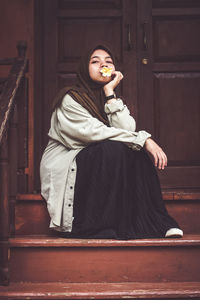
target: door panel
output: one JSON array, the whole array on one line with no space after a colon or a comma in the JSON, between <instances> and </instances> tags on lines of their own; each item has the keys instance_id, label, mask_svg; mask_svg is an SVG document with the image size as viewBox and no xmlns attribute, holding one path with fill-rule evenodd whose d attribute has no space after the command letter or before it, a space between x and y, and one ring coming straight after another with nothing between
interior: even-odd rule
<instances>
[{"instance_id":1,"label":"door panel","mask_svg":"<svg viewBox=\"0 0 200 300\"><path fill-rule=\"evenodd\" d=\"M197 41L199 35L200 23L200 17L195 15L196 16L176 16L165 16L164 17L158 16L153 17L153 56L156 62L181 62L200 61L200 45Z\"/></svg>"},{"instance_id":2,"label":"door panel","mask_svg":"<svg viewBox=\"0 0 200 300\"><path fill-rule=\"evenodd\" d=\"M98 37L98 41L108 44L112 41L112 46L116 51L116 55L119 61L121 60L121 53L120 53L122 41L121 30L120 18L90 17L91 18L73 18L69 19L61 18L58 19L58 30L59 34L58 39L58 52L59 54L58 59L58 63L69 62L78 62L82 52L85 47L93 44L93 41L97 42L97 35ZM75 38L77 39L72 39L72 33Z\"/></svg>"},{"instance_id":3,"label":"door panel","mask_svg":"<svg viewBox=\"0 0 200 300\"><path fill-rule=\"evenodd\" d=\"M168 155L169 165L179 165L185 166L200 164L199 155L200 148L196 147L199 143L199 136L200 120L199 116L200 108L200 103L199 99L200 91L200 73L164 73L160 74L156 73L154 78L155 94L155 128L156 136L164 147Z\"/></svg>"}]
</instances>

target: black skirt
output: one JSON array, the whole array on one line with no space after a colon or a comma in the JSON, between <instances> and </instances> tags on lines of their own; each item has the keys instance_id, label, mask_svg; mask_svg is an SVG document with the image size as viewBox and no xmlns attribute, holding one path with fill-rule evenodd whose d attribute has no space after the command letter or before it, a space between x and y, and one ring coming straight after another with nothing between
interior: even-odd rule
<instances>
[{"instance_id":1,"label":"black skirt","mask_svg":"<svg viewBox=\"0 0 200 300\"><path fill-rule=\"evenodd\" d=\"M73 229L69 236L79 238L101 238L124 239L153 238L157 238L164 237L167 230L171 228L179 228L177 222L168 214L163 201L159 181L156 170L151 160L145 150L135 151L129 148L123 142L107 141L92 144L81 151L77 156L77 175L75 187Z\"/></svg>"}]
</instances>

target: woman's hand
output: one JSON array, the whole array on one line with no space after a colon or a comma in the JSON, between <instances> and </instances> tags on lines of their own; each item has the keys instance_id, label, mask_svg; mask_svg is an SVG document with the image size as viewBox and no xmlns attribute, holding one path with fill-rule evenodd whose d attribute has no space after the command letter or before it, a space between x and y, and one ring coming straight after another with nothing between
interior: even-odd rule
<instances>
[{"instance_id":1,"label":"woman's hand","mask_svg":"<svg viewBox=\"0 0 200 300\"><path fill-rule=\"evenodd\" d=\"M106 96L109 96L113 94L114 92L114 90L118 85L123 78L123 76L121 72L119 71L114 71L112 74L113 79L111 79L111 81L104 86L104 92Z\"/></svg>"},{"instance_id":2,"label":"woman's hand","mask_svg":"<svg viewBox=\"0 0 200 300\"><path fill-rule=\"evenodd\" d=\"M154 160L154 165L160 169L164 169L167 164L167 157L165 153L163 151L158 145L158 144L154 142L151 138L148 138L146 141L144 146L147 151L153 156Z\"/></svg>"}]
</instances>

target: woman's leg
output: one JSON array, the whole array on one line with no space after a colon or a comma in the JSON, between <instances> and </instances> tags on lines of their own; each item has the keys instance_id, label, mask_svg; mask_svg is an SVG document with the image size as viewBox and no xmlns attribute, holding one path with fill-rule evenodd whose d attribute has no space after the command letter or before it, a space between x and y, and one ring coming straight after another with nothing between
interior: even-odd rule
<instances>
[{"instance_id":1,"label":"woman's leg","mask_svg":"<svg viewBox=\"0 0 200 300\"><path fill-rule=\"evenodd\" d=\"M127 146L119 142L105 141L93 144L90 146L82 150L77 157L77 175L75 188L74 209L74 214L73 233L82 234L86 236L91 235L96 236L117 238L116 233L116 229L119 218L119 211L121 204L123 189L121 179L123 175L124 161L126 159L125 154Z\"/></svg>"},{"instance_id":2,"label":"woman's leg","mask_svg":"<svg viewBox=\"0 0 200 300\"><path fill-rule=\"evenodd\" d=\"M162 197L157 173L151 160L148 155L143 149L140 151L134 151L122 143L111 141L104 141L102 142L93 144L80 152L77 157L77 174L75 190L74 207L74 221L72 234L76 236L85 237L110 238L128 239L133 238L164 237L167 230L173 227L178 227L176 221L168 215Z\"/></svg>"}]
</instances>

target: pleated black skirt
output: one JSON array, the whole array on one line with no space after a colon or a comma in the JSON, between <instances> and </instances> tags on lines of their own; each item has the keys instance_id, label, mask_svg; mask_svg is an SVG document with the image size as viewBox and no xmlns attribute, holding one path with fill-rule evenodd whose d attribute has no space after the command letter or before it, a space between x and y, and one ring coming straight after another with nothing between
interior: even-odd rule
<instances>
[{"instance_id":1,"label":"pleated black skirt","mask_svg":"<svg viewBox=\"0 0 200 300\"><path fill-rule=\"evenodd\" d=\"M151 160L145 150L135 151L129 148L124 144L120 142L110 141L102 141L104 142L95 143L83 149L77 156L77 175L75 187L74 208L74 217L72 233L68 236L79 238L101 238L124 239L153 238L160 238L165 236L166 231L170 228L180 228L176 221L168 214L163 201L159 181L156 170Z\"/></svg>"}]
</instances>

